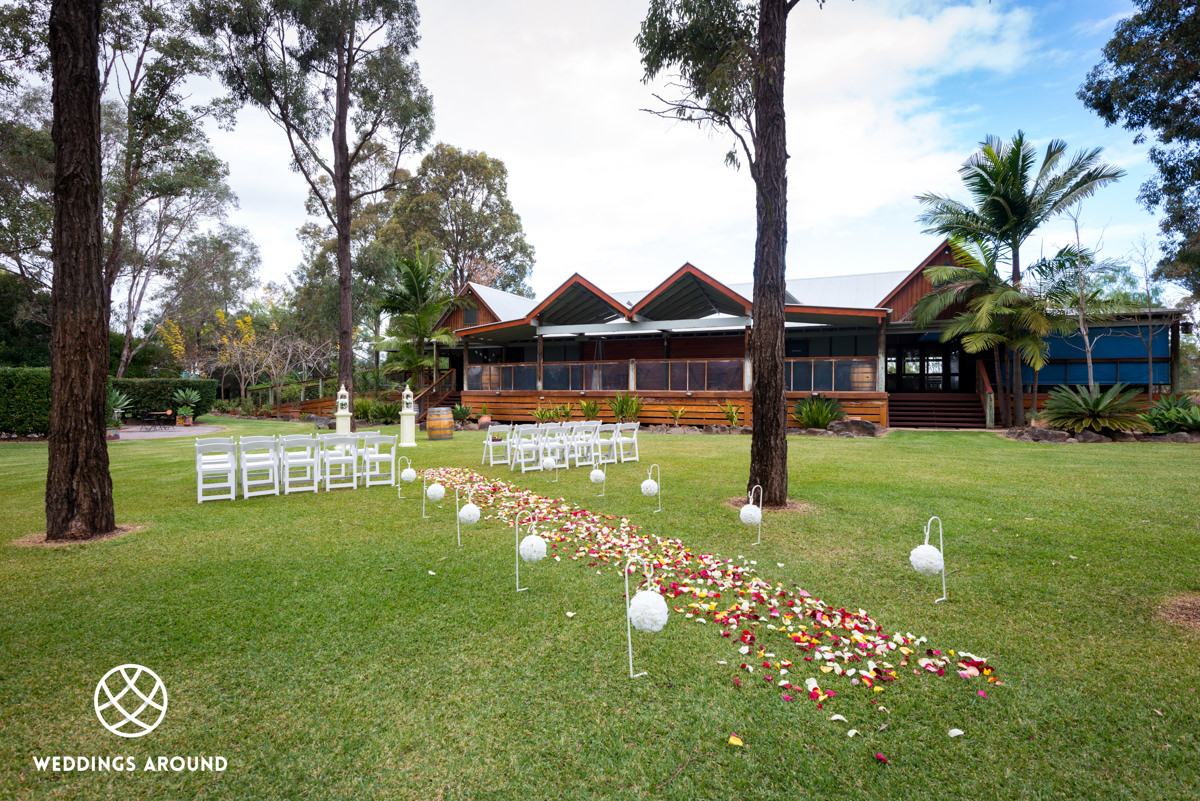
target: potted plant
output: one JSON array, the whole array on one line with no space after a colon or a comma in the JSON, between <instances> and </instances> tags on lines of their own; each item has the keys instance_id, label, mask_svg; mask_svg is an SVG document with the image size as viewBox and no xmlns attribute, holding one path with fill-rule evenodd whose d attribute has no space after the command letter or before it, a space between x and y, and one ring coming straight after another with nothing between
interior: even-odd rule
<instances>
[{"instance_id":1,"label":"potted plant","mask_svg":"<svg viewBox=\"0 0 1200 801\"><path fill-rule=\"evenodd\" d=\"M110 386L107 391L106 405L108 409L106 433L106 440L120 440L120 430L123 424L122 419L123 415L131 404L131 399L127 394Z\"/></svg>"},{"instance_id":2,"label":"potted plant","mask_svg":"<svg viewBox=\"0 0 1200 801\"><path fill-rule=\"evenodd\" d=\"M487 425L491 423L492 419L488 411L486 404L482 404L481 407L477 422L481 425Z\"/></svg>"},{"instance_id":3,"label":"potted plant","mask_svg":"<svg viewBox=\"0 0 1200 801\"><path fill-rule=\"evenodd\" d=\"M173 400L176 407L176 425L188 426L192 425L195 407L199 405L201 399L199 391L193 388L178 389L173 396Z\"/></svg>"}]
</instances>

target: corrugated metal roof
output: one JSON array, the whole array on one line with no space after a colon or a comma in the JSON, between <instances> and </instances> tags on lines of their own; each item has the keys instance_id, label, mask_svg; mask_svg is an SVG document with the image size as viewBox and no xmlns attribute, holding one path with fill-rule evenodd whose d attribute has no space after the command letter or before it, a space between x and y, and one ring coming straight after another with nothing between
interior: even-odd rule
<instances>
[{"instance_id":1,"label":"corrugated metal roof","mask_svg":"<svg viewBox=\"0 0 1200 801\"><path fill-rule=\"evenodd\" d=\"M536 300L517 295L476 283L470 282L471 287L497 316L500 322L524 318L537 304Z\"/></svg>"},{"instance_id":2,"label":"corrugated metal roof","mask_svg":"<svg viewBox=\"0 0 1200 801\"><path fill-rule=\"evenodd\" d=\"M799 305L850 308L877 308L879 304L912 270L903 270L853 275L790 279L786 281L788 292L795 296Z\"/></svg>"}]
</instances>

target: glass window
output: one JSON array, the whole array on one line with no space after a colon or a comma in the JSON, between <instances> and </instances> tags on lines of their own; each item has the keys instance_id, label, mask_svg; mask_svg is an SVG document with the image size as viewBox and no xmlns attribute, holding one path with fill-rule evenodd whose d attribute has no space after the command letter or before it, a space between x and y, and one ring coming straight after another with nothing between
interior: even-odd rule
<instances>
[{"instance_id":1,"label":"glass window","mask_svg":"<svg viewBox=\"0 0 1200 801\"><path fill-rule=\"evenodd\" d=\"M679 361L669 362L669 389L673 391L686 391L688 388L687 384L688 370L686 362Z\"/></svg>"},{"instance_id":2,"label":"glass window","mask_svg":"<svg viewBox=\"0 0 1200 801\"><path fill-rule=\"evenodd\" d=\"M707 390L712 391L740 391L744 388L743 371L742 361L726 360L708 362Z\"/></svg>"},{"instance_id":3,"label":"glass window","mask_svg":"<svg viewBox=\"0 0 1200 801\"><path fill-rule=\"evenodd\" d=\"M903 352L903 363L904 373L908 375L919 375L921 366L921 361L919 351L915 349L905 349Z\"/></svg>"},{"instance_id":4,"label":"glass window","mask_svg":"<svg viewBox=\"0 0 1200 801\"><path fill-rule=\"evenodd\" d=\"M790 391L811 391L812 387L812 362L806 360L804 361L796 361L791 363L791 378Z\"/></svg>"},{"instance_id":5,"label":"glass window","mask_svg":"<svg viewBox=\"0 0 1200 801\"><path fill-rule=\"evenodd\" d=\"M705 362L699 361L691 361L687 363L688 367L688 383L686 389L693 391L700 391L704 389L706 385L706 366Z\"/></svg>"},{"instance_id":6,"label":"glass window","mask_svg":"<svg viewBox=\"0 0 1200 801\"><path fill-rule=\"evenodd\" d=\"M537 389L537 378L536 365L515 365L512 369L512 376L510 389L530 391Z\"/></svg>"},{"instance_id":7,"label":"glass window","mask_svg":"<svg viewBox=\"0 0 1200 801\"><path fill-rule=\"evenodd\" d=\"M612 391L618 390L623 391L628 390L628 364L624 362L610 362L601 364L601 389Z\"/></svg>"},{"instance_id":8,"label":"glass window","mask_svg":"<svg viewBox=\"0 0 1200 801\"><path fill-rule=\"evenodd\" d=\"M839 390L848 390L852 388L852 362L848 360L840 360L833 363L834 369L834 389Z\"/></svg>"},{"instance_id":9,"label":"glass window","mask_svg":"<svg viewBox=\"0 0 1200 801\"><path fill-rule=\"evenodd\" d=\"M636 366L637 384L638 390L668 390L668 382L667 363L660 361L638 361Z\"/></svg>"},{"instance_id":10,"label":"glass window","mask_svg":"<svg viewBox=\"0 0 1200 801\"><path fill-rule=\"evenodd\" d=\"M833 390L833 361L813 361L813 369L812 390L819 392L828 392Z\"/></svg>"}]
</instances>

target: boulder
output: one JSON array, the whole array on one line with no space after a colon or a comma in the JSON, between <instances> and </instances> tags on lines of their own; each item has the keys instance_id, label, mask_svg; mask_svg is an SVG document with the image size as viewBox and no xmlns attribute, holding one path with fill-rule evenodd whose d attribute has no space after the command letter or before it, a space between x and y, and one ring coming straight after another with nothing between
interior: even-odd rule
<instances>
[{"instance_id":1,"label":"boulder","mask_svg":"<svg viewBox=\"0 0 1200 801\"><path fill-rule=\"evenodd\" d=\"M881 427L869 421L850 418L832 421L827 428L836 435L840 435L844 433L857 437L876 437Z\"/></svg>"},{"instance_id":2,"label":"boulder","mask_svg":"<svg viewBox=\"0 0 1200 801\"><path fill-rule=\"evenodd\" d=\"M1069 436L1067 432L1057 430L1034 427L1029 429L1029 433L1033 440L1038 442L1055 443L1065 443Z\"/></svg>"},{"instance_id":3,"label":"boulder","mask_svg":"<svg viewBox=\"0 0 1200 801\"><path fill-rule=\"evenodd\" d=\"M1116 431L1111 435L1114 442L1137 442L1140 438L1133 433L1135 432L1121 431Z\"/></svg>"},{"instance_id":4,"label":"boulder","mask_svg":"<svg viewBox=\"0 0 1200 801\"><path fill-rule=\"evenodd\" d=\"M1191 433L1180 431L1167 435L1167 440L1171 442L1182 443L1189 443L1193 442Z\"/></svg>"},{"instance_id":5,"label":"boulder","mask_svg":"<svg viewBox=\"0 0 1200 801\"><path fill-rule=\"evenodd\" d=\"M1108 443L1113 441L1111 437L1100 434L1090 429L1085 429L1076 434L1077 441L1081 443Z\"/></svg>"}]
</instances>

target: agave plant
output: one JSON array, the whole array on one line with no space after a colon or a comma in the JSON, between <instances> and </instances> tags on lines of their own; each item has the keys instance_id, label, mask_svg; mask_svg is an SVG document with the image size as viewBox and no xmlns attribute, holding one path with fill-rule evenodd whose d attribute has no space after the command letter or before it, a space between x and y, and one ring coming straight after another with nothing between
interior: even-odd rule
<instances>
[{"instance_id":1,"label":"agave plant","mask_svg":"<svg viewBox=\"0 0 1200 801\"><path fill-rule=\"evenodd\" d=\"M401 412L401 404L396 402L386 401L376 401L371 408L371 418L383 424L394 424L399 417Z\"/></svg>"},{"instance_id":2,"label":"agave plant","mask_svg":"<svg viewBox=\"0 0 1200 801\"><path fill-rule=\"evenodd\" d=\"M107 405L109 416L118 428L121 424L122 416L132 404L132 400L126 392L110 387L107 390Z\"/></svg>"},{"instance_id":3,"label":"agave plant","mask_svg":"<svg viewBox=\"0 0 1200 801\"><path fill-rule=\"evenodd\" d=\"M687 407L674 408L668 406L667 410L673 419L675 426L679 426L681 423L681 419L687 411Z\"/></svg>"},{"instance_id":4,"label":"agave plant","mask_svg":"<svg viewBox=\"0 0 1200 801\"><path fill-rule=\"evenodd\" d=\"M594 420L599 418L600 410L600 402L596 400L581 400L579 404L580 411L585 420Z\"/></svg>"},{"instance_id":5,"label":"agave plant","mask_svg":"<svg viewBox=\"0 0 1200 801\"><path fill-rule=\"evenodd\" d=\"M1098 432L1107 431L1151 431L1151 425L1143 415L1137 391L1119 383L1100 393L1099 388L1079 387L1058 387L1052 390L1040 417L1049 426L1075 433L1089 428Z\"/></svg>"},{"instance_id":6,"label":"agave plant","mask_svg":"<svg viewBox=\"0 0 1200 801\"><path fill-rule=\"evenodd\" d=\"M539 406L530 413L539 424L543 424L551 421L555 415L557 410L556 407L552 407L544 408Z\"/></svg>"},{"instance_id":7,"label":"agave plant","mask_svg":"<svg viewBox=\"0 0 1200 801\"><path fill-rule=\"evenodd\" d=\"M640 397L629 393L617 392L613 398L608 399L607 403L617 422L624 422L635 421L640 413L644 402Z\"/></svg>"},{"instance_id":8,"label":"agave plant","mask_svg":"<svg viewBox=\"0 0 1200 801\"><path fill-rule=\"evenodd\" d=\"M460 403L455 405L451 411L452 416L455 421L459 423L466 423L471 417L473 411L471 407Z\"/></svg>"},{"instance_id":9,"label":"agave plant","mask_svg":"<svg viewBox=\"0 0 1200 801\"><path fill-rule=\"evenodd\" d=\"M841 402L834 398L828 398L818 393L797 401L792 410L792 416L801 427L825 429L832 421L845 417L845 411Z\"/></svg>"},{"instance_id":10,"label":"agave plant","mask_svg":"<svg viewBox=\"0 0 1200 801\"><path fill-rule=\"evenodd\" d=\"M1160 398L1145 415L1147 422L1152 426L1154 431L1160 433L1172 433L1178 431L1200 431L1200 408L1188 396L1178 395L1171 395Z\"/></svg>"},{"instance_id":11,"label":"agave plant","mask_svg":"<svg viewBox=\"0 0 1200 801\"><path fill-rule=\"evenodd\" d=\"M717 405L728 422L730 426L736 426L741 412L741 407L736 405L731 401L727 401L723 404L718 401Z\"/></svg>"}]
</instances>

